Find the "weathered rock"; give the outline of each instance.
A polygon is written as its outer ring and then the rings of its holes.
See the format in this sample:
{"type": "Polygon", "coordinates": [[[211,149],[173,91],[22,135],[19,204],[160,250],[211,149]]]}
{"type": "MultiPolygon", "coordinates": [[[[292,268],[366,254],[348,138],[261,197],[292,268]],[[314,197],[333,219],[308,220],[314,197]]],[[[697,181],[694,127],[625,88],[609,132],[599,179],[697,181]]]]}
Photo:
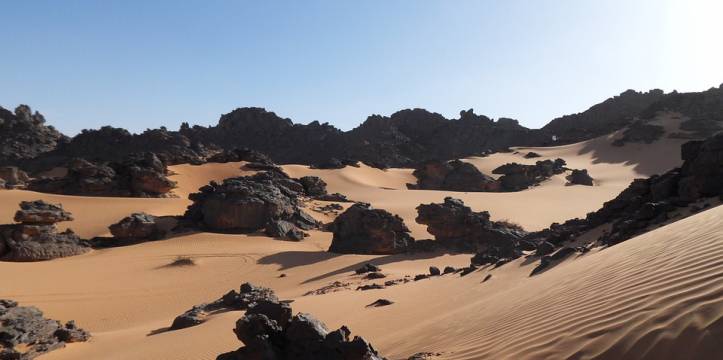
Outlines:
{"type": "Polygon", "coordinates": [[[297,227],[292,223],[288,221],[282,220],[272,220],[267,223],[265,227],[265,234],[271,237],[287,240],[299,241],[304,239],[305,235],[304,232],[297,227]]]}
{"type": "Polygon", "coordinates": [[[0,184],[0,188],[6,188],[11,189],[22,188],[26,186],[30,179],[30,177],[23,171],[14,166],[4,166],[0,168],[0,181],[2,181],[2,184],[0,184]]]}
{"type": "Polygon", "coordinates": [[[570,175],[567,176],[567,181],[568,179],[569,184],[576,185],[580,185],[593,186],[593,179],[588,173],[586,169],[573,169],[570,175]]]}
{"type": "Polygon", "coordinates": [[[434,266],[430,266],[429,269],[429,274],[432,276],[437,276],[441,275],[441,272],[439,268],[434,266]]]}
{"type": "Polygon", "coordinates": [[[239,162],[244,161],[252,163],[267,165],[274,165],[273,161],[266,155],[260,152],[247,148],[235,148],[222,151],[209,157],[206,162],[218,163],[239,162]]]}
{"type": "Polygon", "coordinates": [[[418,215],[415,222],[427,225],[427,231],[434,236],[437,242],[449,249],[466,252],[479,252],[486,253],[496,257],[515,257],[521,253],[517,248],[517,241],[527,234],[520,228],[512,227],[507,223],[490,221],[489,212],[474,212],[460,200],[447,197],[442,204],[422,204],[417,207],[418,215]]]}
{"type": "Polygon", "coordinates": [[[326,185],[327,185],[321,178],[314,176],[305,176],[298,179],[304,188],[304,191],[308,196],[313,197],[322,196],[327,194],[326,185]]]}
{"type": "Polygon", "coordinates": [[[551,160],[537,161],[535,165],[526,165],[514,163],[505,164],[493,170],[493,174],[498,174],[502,175],[499,179],[501,191],[519,191],[538,184],[554,175],[564,173],[566,164],[564,160],[558,158],[553,161],[551,160]]]}
{"type": "Polygon", "coordinates": [[[486,192],[499,191],[499,183],[494,179],[480,172],[474,165],[459,160],[447,161],[434,161],[426,162],[415,170],[413,174],[417,179],[417,183],[406,185],[411,189],[444,190],[455,191],[486,192]]]}
{"type": "Polygon", "coordinates": [[[541,157],[541,155],[535,152],[528,152],[524,157],[528,159],[531,158],[536,158],[541,157]]]}
{"type": "Polygon", "coordinates": [[[611,143],[615,146],[622,146],[628,143],[644,143],[649,144],[659,139],[665,133],[665,129],[661,126],[648,124],[640,120],[632,123],[623,131],[622,136],[611,143]]]}
{"type": "Polygon", "coordinates": [[[162,239],[168,236],[174,228],[178,225],[178,221],[175,217],[167,216],[159,217],[144,213],[134,213],[129,216],[124,218],[118,223],[110,225],[109,229],[112,235],[116,238],[125,239],[148,240],[155,240],[162,239]]]}
{"type": "Polygon", "coordinates": [[[356,274],[362,274],[370,272],[381,272],[381,268],[375,265],[368,263],[366,263],[366,264],[359,268],[355,270],[356,274]]]}
{"type": "Polygon", "coordinates": [[[213,231],[234,232],[249,232],[265,229],[271,236],[288,237],[299,237],[300,231],[292,229],[278,221],[285,221],[298,228],[306,230],[319,227],[319,223],[300,209],[297,198],[303,191],[303,186],[294,180],[286,177],[284,173],[264,172],[251,176],[225,179],[222,185],[212,181],[209,185],[200,188],[200,192],[192,194],[188,198],[194,202],[188,209],[184,217],[202,227],[213,231]]]}
{"type": "Polygon", "coordinates": [[[34,158],[41,154],[48,152],[54,149],[61,143],[65,142],[69,139],[63,135],[51,126],[45,125],[45,120],[44,116],[37,112],[32,112],[29,106],[25,105],[18,105],[13,112],[0,107],[0,165],[16,165],[25,160],[34,158]]]}
{"type": "Polygon", "coordinates": [[[329,251],[340,253],[373,254],[393,254],[405,252],[414,240],[409,234],[409,230],[400,217],[381,209],[372,209],[370,204],[356,203],[336,218],[328,228],[334,233],[329,251]]]}
{"type": "Polygon", "coordinates": [[[0,225],[0,260],[9,261],[38,261],[82,254],[90,250],[90,245],[79,237],[69,229],[63,232],[58,232],[54,224],[61,221],[68,221],[73,219],[70,213],[64,210],[58,205],[48,204],[41,200],[20,203],[21,210],[16,213],[15,220],[21,224],[12,224],[0,225]]]}
{"type": "Polygon", "coordinates": [[[88,332],[76,326],[75,321],[70,321],[63,325],[58,321],[45,318],[40,310],[35,307],[18,306],[18,302],[0,299],[0,359],[6,360],[29,360],[48,352],[64,347],[66,343],[87,341],[91,336],[88,332]]]}

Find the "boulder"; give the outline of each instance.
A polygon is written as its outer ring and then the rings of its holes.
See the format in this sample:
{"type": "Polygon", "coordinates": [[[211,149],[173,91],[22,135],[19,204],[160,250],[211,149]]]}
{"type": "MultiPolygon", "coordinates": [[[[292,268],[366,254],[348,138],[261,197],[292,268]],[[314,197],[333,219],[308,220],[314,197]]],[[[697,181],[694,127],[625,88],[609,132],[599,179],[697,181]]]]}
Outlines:
{"type": "Polygon", "coordinates": [[[499,191],[499,185],[496,180],[480,172],[474,165],[459,160],[447,161],[432,161],[424,163],[412,173],[417,179],[417,184],[408,184],[408,188],[413,189],[440,190],[459,191],[474,192],[478,191],[482,192],[495,191],[499,191]]]}
{"type": "Polygon", "coordinates": [[[568,183],[572,185],[580,185],[593,186],[593,179],[588,173],[586,169],[573,169],[570,175],[567,176],[568,183]]]}
{"type": "Polygon", "coordinates": [[[499,179],[501,191],[518,191],[526,189],[548,179],[554,175],[564,173],[566,162],[560,158],[553,160],[537,161],[535,165],[526,165],[515,163],[507,163],[493,170],[493,174],[498,174],[502,175],[499,179]]]}
{"type": "Polygon", "coordinates": [[[306,176],[299,178],[299,182],[303,185],[304,191],[308,196],[313,197],[322,196],[327,194],[326,184],[321,178],[314,176],[306,176]]]}
{"type": "Polygon", "coordinates": [[[88,332],[78,327],[73,320],[63,325],[58,321],[45,318],[38,308],[30,306],[19,306],[17,302],[5,299],[0,299],[0,359],[28,360],[57,349],[63,348],[66,343],[87,341],[91,336],[88,332]]]}
{"type": "Polygon", "coordinates": [[[20,203],[20,210],[17,211],[14,217],[14,221],[29,225],[49,225],[64,221],[70,221],[74,220],[71,214],[63,209],[62,206],[48,203],[42,200],[37,200],[35,201],[24,201],[20,203]]]}
{"type": "Polygon", "coordinates": [[[339,253],[372,254],[393,254],[405,252],[414,240],[409,234],[409,230],[400,217],[381,209],[374,209],[368,204],[356,203],[335,219],[328,228],[334,233],[329,251],[339,253]]]}
{"type": "Polygon", "coordinates": [[[111,233],[115,238],[124,239],[149,240],[157,240],[167,237],[174,228],[178,225],[178,221],[175,217],[167,216],[159,217],[144,213],[134,213],[129,216],[124,218],[117,223],[110,225],[109,229],[111,233]]]}

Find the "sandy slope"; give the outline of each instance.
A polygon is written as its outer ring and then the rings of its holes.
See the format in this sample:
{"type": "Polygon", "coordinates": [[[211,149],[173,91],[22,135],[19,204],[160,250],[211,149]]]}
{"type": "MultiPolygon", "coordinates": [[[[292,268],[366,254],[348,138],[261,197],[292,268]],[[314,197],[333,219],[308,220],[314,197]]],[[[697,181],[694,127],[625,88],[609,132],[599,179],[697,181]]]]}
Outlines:
{"type": "MultiPolygon", "coordinates": [[[[321,295],[303,295],[338,280],[353,288],[365,282],[351,271],[368,260],[380,264],[390,279],[425,272],[429,266],[465,266],[470,255],[378,256],[335,255],[326,252],[332,234],[317,231],[300,243],[278,241],[259,236],[200,233],[131,246],[95,251],[85,255],[39,263],[0,263],[0,296],[43,308],[48,316],[62,320],[74,319],[93,333],[93,341],[48,354],[45,359],[213,359],[218,354],[240,346],[231,331],[239,312],[220,313],[201,326],[172,332],[162,332],[175,316],[193,305],[216,298],[245,280],[274,288],[282,298],[294,299],[294,310],[311,312],[334,328],[344,323],[366,338],[392,360],[420,351],[442,352],[445,359],[518,358],[715,358],[721,351],[713,341],[723,336],[723,207],[718,207],[659,229],[609,249],[594,252],[559,265],[533,278],[527,277],[533,266],[524,258],[494,270],[484,269],[467,277],[449,276],[364,292],[347,290],[321,295]],[[198,264],[192,267],[166,267],[178,255],[191,256],[198,264]],[[364,308],[381,296],[396,302],[387,308],[364,308]],[[493,275],[489,281],[481,283],[487,272],[493,275]]],[[[556,148],[519,149],[520,154],[502,154],[468,160],[486,171],[508,161],[529,162],[521,157],[531,150],[550,158],[563,157],[571,167],[587,168],[598,183],[594,187],[566,186],[561,175],[536,188],[519,193],[495,194],[405,190],[405,183],[413,181],[410,169],[379,170],[366,167],[314,171],[302,166],[284,166],[291,176],[311,174],[323,177],[331,189],[402,215],[416,237],[428,237],[424,228],[414,223],[415,205],[454,195],[478,210],[489,210],[495,218],[508,218],[532,230],[594,210],[614,196],[634,178],[661,172],[680,163],[679,140],[664,139],[650,145],[611,146],[607,137],[556,148]]],[[[133,211],[146,211],[156,214],[181,214],[189,203],[184,197],[209,181],[243,174],[239,163],[172,166],[179,187],[177,199],[130,199],[59,196],[20,191],[0,191],[0,223],[10,222],[19,200],[43,199],[64,204],[77,218],[68,225],[85,237],[107,234],[107,226],[133,211]]],[[[669,117],[662,122],[674,128],[678,120],[669,117]]]]}

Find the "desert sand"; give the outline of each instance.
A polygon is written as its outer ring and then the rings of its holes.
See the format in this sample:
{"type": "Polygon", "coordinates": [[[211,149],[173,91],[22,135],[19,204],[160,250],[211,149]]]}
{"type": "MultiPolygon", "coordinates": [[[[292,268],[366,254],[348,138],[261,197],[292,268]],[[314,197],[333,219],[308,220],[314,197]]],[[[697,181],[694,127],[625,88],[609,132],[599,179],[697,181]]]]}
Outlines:
{"type": "MultiPolygon", "coordinates": [[[[390,359],[402,359],[420,351],[440,352],[440,359],[525,359],[714,358],[722,353],[718,342],[723,334],[723,209],[719,206],[606,249],[598,249],[566,261],[535,277],[528,276],[535,264],[522,258],[495,269],[485,268],[467,276],[448,275],[378,290],[352,291],[362,280],[352,270],[368,261],[377,264],[392,278],[427,272],[428,266],[466,266],[471,256],[437,254],[381,256],[339,255],[326,252],[331,240],[331,233],[314,231],[303,242],[285,242],[262,236],[197,233],[136,245],[92,251],[88,254],[38,263],[0,263],[0,296],[41,308],[50,319],[74,320],[93,334],[92,340],[46,354],[42,359],[209,359],[240,346],[231,330],[241,312],[219,313],[202,325],[177,331],[164,331],[174,317],[195,304],[211,301],[246,281],[273,288],[281,298],[293,300],[294,311],[310,312],[334,329],[344,323],[390,359]],[[319,295],[303,295],[336,281],[347,282],[350,289],[319,295]],[[194,258],[196,266],[172,267],[167,265],[180,255],[194,258]],[[364,307],[380,297],[396,302],[382,309],[364,307]]],[[[680,164],[679,147],[685,140],[664,138],[651,144],[629,144],[621,148],[609,145],[616,134],[570,145],[547,148],[516,148],[514,152],[467,159],[486,173],[506,162],[528,163],[561,156],[571,168],[586,168],[596,181],[595,186],[566,186],[564,176],[556,176],[537,187],[516,193],[463,193],[406,189],[405,184],[414,181],[410,168],[381,170],[363,166],[333,170],[315,170],[299,165],[285,165],[284,169],[290,176],[317,175],[327,181],[329,190],[401,215],[417,239],[430,238],[424,227],[414,223],[417,204],[441,201],[446,195],[461,198],[476,211],[489,210],[493,219],[507,219],[533,231],[595,210],[626,187],[632,179],[663,172],[680,164]],[[523,159],[528,150],[542,154],[542,159],[523,159]]],[[[0,223],[10,223],[18,201],[40,199],[61,204],[75,215],[75,221],[60,224],[86,237],[109,235],[106,227],[132,212],[143,211],[158,215],[182,214],[188,204],[187,195],[210,181],[244,174],[239,163],[172,166],[178,198],[156,199],[99,198],[50,195],[17,190],[0,192],[0,223]]],[[[677,129],[678,118],[660,119],[669,129],[677,129]]],[[[315,216],[328,222],[329,218],[309,210],[315,216]]]]}

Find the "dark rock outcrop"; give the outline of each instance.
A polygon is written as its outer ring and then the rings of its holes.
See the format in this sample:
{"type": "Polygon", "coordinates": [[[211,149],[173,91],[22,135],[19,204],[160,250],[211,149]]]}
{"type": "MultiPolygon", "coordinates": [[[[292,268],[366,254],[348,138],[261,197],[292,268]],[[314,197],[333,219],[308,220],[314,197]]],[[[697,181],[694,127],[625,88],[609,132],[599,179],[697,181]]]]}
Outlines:
{"type": "Polygon", "coordinates": [[[223,232],[251,232],[264,229],[272,236],[282,236],[292,234],[294,238],[301,233],[299,229],[307,230],[319,227],[319,223],[300,209],[298,197],[304,195],[304,188],[302,184],[280,172],[263,172],[250,176],[225,179],[221,184],[213,182],[201,188],[200,192],[189,195],[189,199],[193,202],[184,215],[185,219],[190,221],[205,229],[223,232]],[[289,224],[293,225],[292,229],[289,224]]]}
{"type": "Polygon", "coordinates": [[[566,177],[569,184],[574,185],[580,185],[593,186],[593,179],[588,173],[587,169],[572,169],[571,174],[566,177]]]}
{"type": "Polygon", "coordinates": [[[109,229],[114,238],[121,239],[144,240],[155,240],[162,239],[168,236],[174,228],[178,225],[178,221],[175,217],[169,216],[162,216],[160,217],[144,213],[134,213],[129,216],[124,218],[117,223],[110,225],[109,229]]]}
{"type": "Polygon", "coordinates": [[[49,204],[41,200],[29,202],[20,202],[20,209],[15,215],[15,220],[20,224],[10,224],[0,225],[0,260],[9,261],[38,261],[82,254],[90,250],[89,244],[85,241],[80,239],[71,229],[59,233],[54,223],[73,220],[71,214],[58,205],[49,204]]]}
{"type": "Polygon", "coordinates": [[[554,175],[564,173],[566,162],[560,158],[553,160],[537,161],[535,165],[526,165],[514,163],[505,164],[493,170],[493,174],[498,174],[502,175],[498,180],[500,184],[501,191],[518,191],[526,189],[548,179],[554,175]]]}
{"type": "Polygon", "coordinates": [[[14,112],[8,111],[7,109],[0,107],[0,165],[18,165],[25,160],[34,158],[42,154],[50,151],[56,148],[58,144],[68,141],[68,138],[63,135],[51,126],[45,125],[45,120],[44,116],[37,112],[32,112],[29,106],[25,105],[19,105],[14,112]]]}
{"type": "Polygon", "coordinates": [[[329,331],[323,323],[309,314],[302,313],[292,316],[292,309],[288,304],[274,300],[261,300],[248,305],[245,315],[236,322],[234,332],[239,340],[245,345],[237,350],[219,355],[216,360],[237,360],[256,359],[273,360],[292,359],[367,360],[384,360],[367,341],[360,337],[350,338],[351,331],[345,326],[335,331],[329,331]]]}
{"type": "Polygon", "coordinates": [[[5,299],[0,299],[0,360],[29,360],[53,350],[63,348],[66,343],[81,342],[87,341],[91,336],[88,332],[76,326],[75,321],[69,321],[64,325],[58,321],[45,318],[38,308],[31,306],[19,306],[17,302],[5,299]]]}
{"type": "Polygon", "coordinates": [[[500,191],[500,184],[494,179],[480,172],[474,165],[458,160],[451,161],[431,161],[423,164],[414,170],[413,174],[417,179],[417,184],[407,184],[408,189],[442,190],[471,192],[473,191],[488,192],[500,191]]]}
{"type": "Polygon", "coordinates": [[[91,196],[153,197],[162,197],[169,196],[170,191],[176,186],[175,182],[167,178],[167,169],[164,163],[153,153],[133,154],[120,163],[93,163],[81,158],[74,159],[67,164],[67,174],[61,178],[43,178],[32,181],[28,187],[32,191],[61,194],[91,196]]]}
{"type": "Polygon", "coordinates": [[[518,248],[518,241],[527,234],[525,231],[508,223],[491,221],[489,213],[485,211],[481,212],[474,212],[459,199],[447,197],[442,204],[422,204],[417,207],[418,215],[415,222],[427,225],[427,231],[434,236],[441,247],[461,252],[473,252],[483,254],[496,259],[517,257],[522,253],[518,248]]]}
{"type": "Polygon", "coordinates": [[[339,253],[370,254],[393,254],[405,252],[415,240],[409,235],[409,230],[400,217],[381,209],[373,209],[369,204],[357,203],[349,208],[332,222],[328,229],[333,232],[333,238],[329,251],[339,253]]]}
{"type": "Polygon", "coordinates": [[[634,122],[624,130],[621,137],[612,142],[612,145],[617,146],[622,146],[628,143],[644,143],[649,144],[661,138],[665,131],[664,127],[657,125],[649,124],[640,120],[634,122]]]}

